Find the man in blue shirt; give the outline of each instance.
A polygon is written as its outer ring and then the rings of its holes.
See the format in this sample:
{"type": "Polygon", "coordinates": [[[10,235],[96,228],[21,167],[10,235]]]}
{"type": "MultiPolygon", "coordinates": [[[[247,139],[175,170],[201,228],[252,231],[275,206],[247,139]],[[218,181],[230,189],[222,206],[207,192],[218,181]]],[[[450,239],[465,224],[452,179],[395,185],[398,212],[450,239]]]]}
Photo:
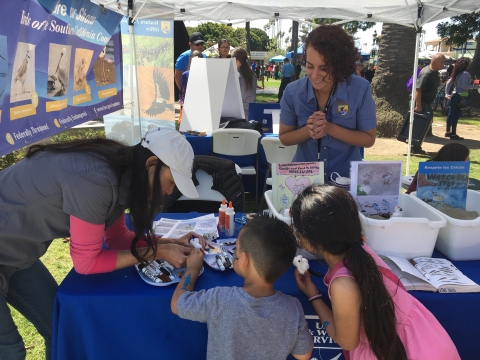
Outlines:
{"type": "Polygon", "coordinates": [[[284,64],[282,70],[282,77],[278,95],[278,101],[279,103],[283,95],[283,93],[287,85],[291,82],[294,72],[294,68],[292,64],[290,64],[289,58],[285,58],[284,60],[284,64]]]}
{"type": "MultiPolygon", "coordinates": [[[[195,32],[190,35],[189,43],[190,49],[182,53],[177,59],[175,65],[175,74],[174,72],[175,83],[180,90],[182,73],[188,69],[189,61],[191,52],[197,50],[203,52],[204,48],[204,44],[205,42],[203,36],[200,32],[195,32]]],[[[203,54],[203,57],[206,58],[206,54],[203,54]]]]}

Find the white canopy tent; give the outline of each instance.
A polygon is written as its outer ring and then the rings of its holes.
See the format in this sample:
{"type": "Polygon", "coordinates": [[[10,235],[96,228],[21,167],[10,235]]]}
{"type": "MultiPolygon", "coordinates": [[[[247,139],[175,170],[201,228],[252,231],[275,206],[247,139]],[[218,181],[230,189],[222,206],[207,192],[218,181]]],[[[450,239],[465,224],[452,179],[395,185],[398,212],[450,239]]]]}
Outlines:
{"type": "MultiPolygon", "coordinates": [[[[213,21],[233,24],[260,19],[289,19],[308,24],[304,19],[315,18],[328,18],[343,19],[338,24],[355,21],[394,23],[410,27],[417,32],[413,74],[417,74],[418,62],[418,51],[422,26],[427,23],[467,13],[480,12],[480,0],[366,0],[362,2],[355,0],[345,0],[340,3],[336,0],[324,0],[315,3],[310,0],[267,0],[260,4],[255,0],[237,0],[233,1],[219,0],[200,1],[194,0],[92,0],[112,10],[120,12],[133,19],[159,18],[179,20],[213,21]]],[[[413,100],[410,107],[410,119],[408,149],[406,169],[407,174],[409,170],[414,108],[413,100]]],[[[414,76],[412,89],[416,88],[416,76],[414,76]]]]}

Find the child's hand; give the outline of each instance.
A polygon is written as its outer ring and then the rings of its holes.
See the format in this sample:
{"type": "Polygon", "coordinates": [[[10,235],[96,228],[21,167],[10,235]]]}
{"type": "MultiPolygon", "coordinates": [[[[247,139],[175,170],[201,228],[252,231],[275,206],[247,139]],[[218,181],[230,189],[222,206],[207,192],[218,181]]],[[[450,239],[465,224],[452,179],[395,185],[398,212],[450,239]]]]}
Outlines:
{"type": "MultiPolygon", "coordinates": [[[[310,274],[307,270],[302,276],[298,271],[298,269],[295,269],[295,279],[300,290],[309,298],[319,293],[317,287],[313,283],[310,278],[310,274]]],[[[187,261],[188,263],[188,259],[187,257],[187,261]]]]}
{"type": "Polygon", "coordinates": [[[188,270],[193,271],[191,272],[196,271],[200,272],[201,268],[202,268],[204,255],[203,250],[197,249],[193,249],[189,255],[186,260],[187,268],[188,270]]]}

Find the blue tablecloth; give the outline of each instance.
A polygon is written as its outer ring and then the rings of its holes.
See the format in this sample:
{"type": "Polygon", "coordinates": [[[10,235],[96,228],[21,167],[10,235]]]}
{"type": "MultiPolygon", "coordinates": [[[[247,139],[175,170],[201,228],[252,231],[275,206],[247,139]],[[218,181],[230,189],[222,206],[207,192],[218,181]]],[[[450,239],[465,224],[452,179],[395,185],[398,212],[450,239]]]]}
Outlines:
{"type": "MultiPolygon", "coordinates": [[[[175,286],[155,287],[147,284],[141,280],[134,267],[130,267],[110,273],[93,275],[80,275],[72,270],[60,285],[55,302],[52,355],[52,359],[103,359],[127,360],[140,359],[160,359],[187,360],[205,359],[207,340],[207,328],[205,324],[184,320],[170,312],[170,302],[175,286]]],[[[415,291],[410,293],[421,301],[437,318],[447,331],[456,345],[462,359],[477,359],[480,352],[480,343],[477,338],[480,320],[480,293],[460,294],[444,294],[415,291]]],[[[315,342],[313,357],[330,359],[340,353],[337,345],[326,335],[311,306],[294,283],[293,267],[279,279],[275,286],[277,290],[296,297],[301,301],[315,342]]],[[[218,286],[242,286],[243,280],[232,271],[223,272],[215,271],[205,265],[205,272],[199,277],[195,289],[207,289],[218,286]]],[[[480,283],[480,260],[471,262],[453,262],[462,272],[476,282],[480,283]]],[[[313,278],[327,302],[326,289],[322,278],[313,278]]],[[[326,273],[327,264],[310,261],[311,267],[326,273]]],[[[169,218],[184,219],[194,217],[196,213],[188,214],[168,214],[169,218]]]]}

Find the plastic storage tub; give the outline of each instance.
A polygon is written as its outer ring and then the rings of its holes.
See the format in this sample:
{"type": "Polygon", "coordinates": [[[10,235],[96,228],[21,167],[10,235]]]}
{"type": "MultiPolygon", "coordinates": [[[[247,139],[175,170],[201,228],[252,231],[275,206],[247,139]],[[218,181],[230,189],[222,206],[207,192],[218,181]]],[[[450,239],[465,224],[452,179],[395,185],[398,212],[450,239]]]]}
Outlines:
{"type": "MultiPolygon", "coordinates": [[[[436,209],[428,205],[431,208],[441,216],[445,218],[447,222],[446,226],[440,230],[435,248],[451,260],[457,261],[480,260],[480,216],[472,220],[459,220],[448,216],[436,209]]],[[[466,210],[471,211],[477,211],[480,215],[480,193],[473,190],[467,190],[467,197],[466,210]]],[[[410,195],[416,196],[416,191],[410,195]]]]}
{"type": "Polygon", "coordinates": [[[400,206],[402,209],[402,217],[393,217],[387,220],[379,220],[368,218],[359,212],[364,230],[366,241],[370,248],[380,255],[388,255],[406,258],[410,259],[419,256],[431,257],[435,246],[440,229],[446,226],[446,219],[440,215],[437,211],[416,197],[402,193],[400,196],[400,206]]]}
{"type": "Polygon", "coordinates": [[[268,207],[272,215],[277,218],[285,222],[290,225],[291,223],[291,217],[285,217],[282,215],[274,208],[272,200],[272,190],[269,190],[265,192],[264,196],[268,207]]]}

